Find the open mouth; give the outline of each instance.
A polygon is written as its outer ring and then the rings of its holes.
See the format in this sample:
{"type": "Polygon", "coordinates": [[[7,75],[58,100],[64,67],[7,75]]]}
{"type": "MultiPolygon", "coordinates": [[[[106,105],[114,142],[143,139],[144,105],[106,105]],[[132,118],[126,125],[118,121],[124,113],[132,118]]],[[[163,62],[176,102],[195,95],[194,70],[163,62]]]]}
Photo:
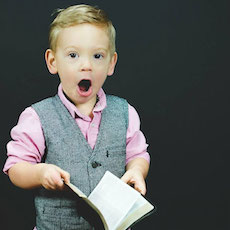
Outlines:
{"type": "Polygon", "coordinates": [[[91,81],[89,80],[81,80],[78,85],[80,90],[80,91],[85,92],[87,92],[91,86],[91,81]]]}

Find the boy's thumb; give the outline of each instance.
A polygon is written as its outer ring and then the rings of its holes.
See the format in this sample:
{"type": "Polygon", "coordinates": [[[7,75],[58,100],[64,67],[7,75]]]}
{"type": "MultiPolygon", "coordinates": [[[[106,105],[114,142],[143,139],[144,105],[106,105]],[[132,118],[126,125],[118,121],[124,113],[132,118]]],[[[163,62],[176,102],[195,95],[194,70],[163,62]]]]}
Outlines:
{"type": "Polygon", "coordinates": [[[65,183],[69,183],[70,181],[70,174],[67,172],[61,169],[60,168],[61,177],[64,181],[65,183]]]}

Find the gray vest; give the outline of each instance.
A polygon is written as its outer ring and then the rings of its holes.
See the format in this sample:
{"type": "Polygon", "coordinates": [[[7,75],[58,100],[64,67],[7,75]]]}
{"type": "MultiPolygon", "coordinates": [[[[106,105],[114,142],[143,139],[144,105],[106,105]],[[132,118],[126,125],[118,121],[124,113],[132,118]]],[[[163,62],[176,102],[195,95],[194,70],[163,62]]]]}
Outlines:
{"type": "MultiPolygon", "coordinates": [[[[75,121],[70,114],[57,95],[32,105],[39,117],[41,122],[46,144],[46,152],[44,156],[43,162],[56,165],[70,173],[72,183],[88,196],[95,187],[104,174],[107,169],[120,178],[125,172],[126,146],[126,136],[128,125],[128,103],[123,99],[113,96],[107,96],[107,106],[103,111],[97,141],[94,149],[92,149],[84,137],[75,121]]],[[[49,191],[41,187],[35,197],[36,219],[36,226],[38,230],[49,230],[53,229],[58,230],[80,230],[93,229],[90,225],[79,213],[78,206],[74,198],[64,191],[49,191]]]]}

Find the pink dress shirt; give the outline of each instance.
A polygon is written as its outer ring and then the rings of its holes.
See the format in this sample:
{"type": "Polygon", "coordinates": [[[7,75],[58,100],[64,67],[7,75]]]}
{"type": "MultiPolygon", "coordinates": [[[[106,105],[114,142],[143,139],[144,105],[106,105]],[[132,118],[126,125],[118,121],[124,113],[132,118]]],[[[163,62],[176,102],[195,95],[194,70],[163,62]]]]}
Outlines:
{"type": "MultiPolygon", "coordinates": [[[[7,175],[8,170],[15,164],[21,161],[26,161],[35,164],[40,163],[45,151],[45,141],[40,121],[38,115],[32,107],[27,107],[21,114],[19,118],[18,123],[11,131],[12,140],[7,145],[7,153],[8,157],[3,170],[7,175]]],[[[106,106],[106,97],[104,91],[100,88],[98,95],[99,100],[93,110],[93,119],[85,115],[81,114],[74,104],[71,103],[63,94],[61,83],[58,88],[58,94],[61,100],[77,123],[81,131],[91,147],[93,149],[95,145],[99,129],[102,111],[106,106]]],[[[143,134],[140,130],[140,120],[135,108],[128,104],[129,119],[129,123],[126,138],[126,164],[133,159],[139,157],[143,158],[150,162],[150,157],[147,151],[147,147],[146,140],[143,134]]]]}

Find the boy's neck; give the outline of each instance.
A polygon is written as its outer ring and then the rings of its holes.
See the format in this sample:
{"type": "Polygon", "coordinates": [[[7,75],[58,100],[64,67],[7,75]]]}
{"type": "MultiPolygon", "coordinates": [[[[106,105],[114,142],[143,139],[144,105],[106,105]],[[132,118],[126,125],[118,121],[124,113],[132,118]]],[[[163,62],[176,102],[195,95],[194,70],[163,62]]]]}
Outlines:
{"type": "Polygon", "coordinates": [[[89,116],[92,120],[93,116],[93,109],[98,101],[99,101],[99,97],[97,95],[96,98],[92,98],[91,100],[86,103],[82,104],[77,104],[77,105],[66,95],[64,91],[62,91],[66,98],[73,104],[74,104],[81,114],[86,115],[84,116],[89,116]]]}
{"type": "Polygon", "coordinates": [[[77,109],[78,109],[80,113],[86,116],[89,116],[92,120],[93,118],[93,110],[96,104],[96,97],[95,100],[88,101],[87,103],[75,105],[77,109]]]}

